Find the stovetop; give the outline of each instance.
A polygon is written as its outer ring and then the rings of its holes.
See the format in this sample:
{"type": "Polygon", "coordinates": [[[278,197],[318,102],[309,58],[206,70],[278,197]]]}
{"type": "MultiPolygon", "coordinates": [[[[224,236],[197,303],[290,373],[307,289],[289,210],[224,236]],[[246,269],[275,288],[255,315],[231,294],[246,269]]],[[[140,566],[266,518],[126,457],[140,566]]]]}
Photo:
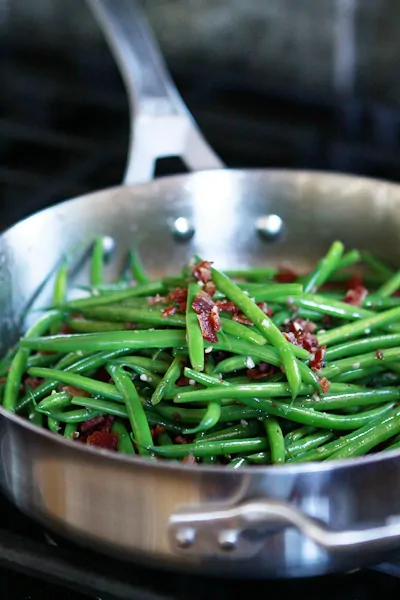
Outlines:
{"type": "MultiPolygon", "coordinates": [[[[70,197],[120,183],[123,174],[128,140],[128,110],[124,90],[114,63],[105,47],[74,52],[72,47],[61,56],[51,50],[15,47],[10,42],[6,49],[8,59],[1,72],[2,86],[0,99],[0,229],[40,209],[70,197]]],[[[207,138],[230,167],[285,167],[330,170],[369,175],[400,181],[400,112],[394,108],[370,103],[364,98],[337,99],[311,96],[297,89],[277,89],[269,82],[255,81],[247,74],[224,71],[204,72],[191,65],[173,64],[171,70],[185,100],[207,138]]],[[[365,570],[350,574],[303,580],[258,582],[217,580],[167,573],[121,563],[62,541],[57,547],[49,545],[43,529],[24,516],[0,496],[0,598],[6,600],[83,600],[88,598],[146,600],[231,600],[263,592],[269,599],[299,597],[350,600],[388,599],[400,594],[400,579],[387,573],[400,574],[387,564],[383,571],[365,570]]],[[[179,171],[175,162],[166,160],[159,164],[158,175],[179,171]]]]}
{"type": "Polygon", "coordinates": [[[49,543],[43,528],[26,517],[11,505],[5,498],[0,496],[0,597],[4,600],[87,600],[97,598],[111,600],[223,600],[264,595],[271,600],[296,597],[314,600],[365,600],[393,598],[400,593],[400,579],[374,570],[365,570],[349,574],[296,580],[275,580],[265,581],[217,579],[155,570],[136,565],[125,564],[108,557],[84,549],[64,540],[56,539],[58,546],[49,543]]]}

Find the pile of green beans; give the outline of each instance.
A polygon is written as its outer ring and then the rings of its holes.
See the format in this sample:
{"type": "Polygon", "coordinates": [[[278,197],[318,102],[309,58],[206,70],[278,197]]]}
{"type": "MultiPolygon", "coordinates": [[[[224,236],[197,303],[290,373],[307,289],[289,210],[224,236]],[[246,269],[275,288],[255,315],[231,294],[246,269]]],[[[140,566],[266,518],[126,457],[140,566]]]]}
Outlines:
{"type": "Polygon", "coordinates": [[[222,271],[197,257],[173,276],[153,280],[145,270],[135,247],[129,254],[129,266],[118,281],[105,282],[105,240],[100,237],[94,240],[87,286],[81,287],[81,297],[70,298],[69,257],[64,258],[55,278],[52,300],[29,330],[0,362],[0,396],[3,407],[74,443],[81,443],[150,459],[167,459],[192,464],[217,464],[236,469],[246,465],[268,465],[341,459],[400,448],[400,273],[371,254],[353,249],[347,252],[340,241],[335,241],[310,272],[289,275],[269,266],[222,271]],[[196,300],[206,297],[210,312],[200,315],[196,300]],[[212,329],[207,334],[204,318],[212,329]]]}

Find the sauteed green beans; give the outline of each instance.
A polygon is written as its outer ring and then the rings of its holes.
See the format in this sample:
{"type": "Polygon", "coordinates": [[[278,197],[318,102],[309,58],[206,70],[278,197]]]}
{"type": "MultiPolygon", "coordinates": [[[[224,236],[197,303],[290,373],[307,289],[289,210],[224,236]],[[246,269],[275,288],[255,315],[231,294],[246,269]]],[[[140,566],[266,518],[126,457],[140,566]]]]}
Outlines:
{"type": "Polygon", "coordinates": [[[400,435],[400,273],[370,253],[346,248],[336,240],[310,271],[300,273],[268,266],[225,270],[197,257],[174,275],[155,280],[146,272],[136,246],[130,251],[127,269],[116,282],[105,281],[105,238],[98,237],[93,242],[88,285],[74,289],[66,257],[55,275],[51,302],[35,309],[39,318],[0,362],[0,398],[4,408],[75,444],[79,443],[129,455],[139,454],[145,459],[171,460],[191,464],[224,465],[235,469],[252,465],[278,465],[348,458],[399,448],[400,435]]]}

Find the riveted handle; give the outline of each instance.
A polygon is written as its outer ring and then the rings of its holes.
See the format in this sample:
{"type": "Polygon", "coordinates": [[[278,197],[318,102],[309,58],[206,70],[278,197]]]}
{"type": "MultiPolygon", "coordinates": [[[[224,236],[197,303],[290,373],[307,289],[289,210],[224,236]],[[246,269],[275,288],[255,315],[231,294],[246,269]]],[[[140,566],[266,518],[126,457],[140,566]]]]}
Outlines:
{"type": "Polygon", "coordinates": [[[190,170],[222,168],[223,163],[204,139],[178,92],[170,76],[157,44],[141,8],[136,0],[87,0],[89,5],[103,32],[121,72],[127,90],[130,107],[131,131],[129,152],[123,184],[131,184],[149,180],[153,177],[156,160],[161,157],[174,156],[180,157],[190,170]]]}
{"type": "Polygon", "coordinates": [[[202,509],[178,512],[170,518],[170,542],[177,551],[197,556],[212,556],[223,555],[234,558],[248,558],[255,555],[261,548],[267,536],[278,529],[293,527],[322,548],[330,552],[338,552],[351,553],[356,551],[376,552],[390,550],[400,544],[400,514],[387,519],[385,524],[378,527],[339,531],[333,531],[318,520],[305,515],[293,506],[287,503],[268,500],[258,500],[248,502],[229,508],[202,509]]]}

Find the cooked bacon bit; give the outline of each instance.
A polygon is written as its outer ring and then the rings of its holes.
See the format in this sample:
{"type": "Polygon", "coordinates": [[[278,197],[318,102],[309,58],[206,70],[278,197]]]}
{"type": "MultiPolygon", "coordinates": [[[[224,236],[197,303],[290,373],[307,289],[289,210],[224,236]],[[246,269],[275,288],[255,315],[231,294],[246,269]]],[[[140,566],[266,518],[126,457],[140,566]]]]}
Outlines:
{"type": "Polygon", "coordinates": [[[179,379],[176,381],[176,385],[179,387],[188,386],[190,379],[183,375],[181,375],[179,379]]]}
{"type": "Polygon", "coordinates": [[[215,284],[211,281],[208,282],[204,284],[203,290],[211,296],[215,296],[214,295],[216,292],[216,288],[215,284]]]}
{"type": "Polygon", "coordinates": [[[329,315],[324,315],[322,319],[322,323],[323,327],[328,327],[332,324],[333,320],[333,317],[329,315]]]}
{"type": "Polygon", "coordinates": [[[363,287],[363,280],[362,276],[358,273],[355,273],[349,280],[347,284],[349,290],[350,289],[355,289],[359,287],[363,287]]]}
{"type": "Polygon", "coordinates": [[[154,440],[155,440],[163,433],[165,429],[163,426],[157,425],[153,428],[152,428],[151,432],[153,439],[154,440]]]}
{"type": "Polygon", "coordinates": [[[5,377],[0,377],[0,383],[6,383],[7,379],[6,375],[5,377]]]}
{"type": "Polygon", "coordinates": [[[192,269],[192,273],[196,280],[206,283],[211,280],[211,265],[214,263],[207,261],[202,261],[195,265],[192,269]]]}
{"type": "Polygon", "coordinates": [[[165,302],[166,300],[166,298],[157,294],[156,296],[150,297],[149,296],[147,300],[149,305],[152,305],[165,302]]]}
{"type": "Polygon", "coordinates": [[[321,387],[322,393],[325,394],[329,392],[331,383],[326,377],[321,377],[323,378],[319,378],[318,381],[321,387]]]}
{"type": "Polygon", "coordinates": [[[323,346],[318,346],[318,347],[315,353],[312,357],[309,364],[310,368],[314,371],[318,371],[323,368],[326,351],[326,345],[321,345],[323,346]]]}
{"type": "Polygon", "coordinates": [[[67,393],[72,396],[77,396],[90,397],[90,393],[77,387],[70,385],[64,385],[66,386],[62,386],[61,390],[67,393]]]}
{"type": "Polygon", "coordinates": [[[55,353],[55,351],[47,350],[42,350],[38,352],[38,354],[45,355],[50,355],[55,353]]]}
{"type": "Polygon", "coordinates": [[[106,449],[114,451],[117,449],[118,439],[118,434],[113,434],[106,431],[96,431],[88,436],[86,442],[87,444],[106,449]]]}
{"type": "Polygon", "coordinates": [[[315,372],[322,368],[326,350],[325,346],[319,346],[316,336],[313,333],[317,327],[315,323],[299,318],[297,318],[289,323],[289,331],[282,333],[288,341],[305,349],[311,353],[310,366],[315,372]]]}
{"type": "Polygon", "coordinates": [[[174,438],[174,442],[177,444],[186,444],[188,443],[188,439],[185,437],[181,435],[179,435],[174,438]]]}
{"type": "Polygon", "coordinates": [[[62,323],[61,327],[60,328],[60,333],[65,335],[75,333],[69,326],[67,323],[62,323]]]}
{"type": "Polygon", "coordinates": [[[114,416],[110,415],[106,415],[104,424],[101,428],[101,430],[103,430],[107,432],[110,432],[111,428],[112,425],[114,420],[114,416]]]}
{"type": "Polygon", "coordinates": [[[105,421],[105,417],[102,415],[97,416],[82,423],[81,422],[79,429],[81,434],[87,434],[91,432],[94,432],[100,425],[104,425],[105,421]]]}
{"type": "Polygon", "coordinates": [[[384,358],[384,357],[383,353],[379,350],[376,351],[376,356],[378,360],[383,360],[384,358]]]}
{"type": "Polygon", "coordinates": [[[189,454],[182,459],[182,463],[193,465],[198,463],[197,462],[196,458],[193,454],[189,454]]]}
{"type": "Polygon", "coordinates": [[[233,302],[225,300],[221,300],[216,302],[216,304],[218,307],[220,311],[224,311],[229,312],[233,314],[237,314],[239,311],[240,313],[239,309],[233,302]]]}
{"type": "Polygon", "coordinates": [[[348,290],[344,299],[344,302],[355,306],[361,307],[364,299],[368,294],[368,290],[363,286],[358,286],[348,290]]]}
{"type": "Polygon", "coordinates": [[[174,413],[173,416],[173,420],[177,421],[181,421],[182,419],[181,415],[179,414],[181,413],[174,413]]]}
{"type": "Polygon", "coordinates": [[[280,283],[291,283],[296,281],[297,279],[297,275],[290,269],[281,269],[279,272],[274,275],[275,282],[276,281],[280,283]]]}
{"type": "Polygon", "coordinates": [[[203,338],[207,341],[214,343],[218,341],[218,339],[210,319],[210,315],[205,313],[201,313],[197,315],[198,320],[201,330],[203,338]]]}
{"type": "Polygon", "coordinates": [[[238,313],[233,315],[232,320],[244,325],[252,326],[254,325],[252,321],[246,317],[243,313],[238,313]]]}
{"type": "Polygon", "coordinates": [[[183,288],[177,287],[168,294],[168,297],[170,301],[178,304],[182,303],[186,303],[187,299],[187,289],[183,288]]]}
{"type": "Polygon", "coordinates": [[[192,306],[193,310],[196,312],[202,333],[204,339],[211,342],[217,342],[218,340],[216,333],[221,329],[219,314],[219,309],[216,303],[212,300],[211,296],[202,290],[200,290],[196,295],[193,301],[192,306]]]}
{"type": "Polygon", "coordinates": [[[252,380],[258,380],[267,378],[271,376],[277,372],[277,368],[270,364],[262,361],[259,365],[253,368],[246,371],[248,377],[252,380]]]}
{"type": "Polygon", "coordinates": [[[169,306],[163,310],[162,314],[162,318],[171,316],[175,314],[180,311],[179,307],[172,305],[169,306]]]}
{"type": "Polygon", "coordinates": [[[136,324],[131,322],[125,322],[124,325],[126,330],[132,330],[136,329],[136,324]]]}
{"type": "Polygon", "coordinates": [[[266,302],[257,302],[257,306],[269,317],[271,317],[273,314],[273,310],[267,306],[266,302]]]}
{"type": "Polygon", "coordinates": [[[25,384],[29,386],[31,389],[35,389],[36,388],[43,383],[44,380],[40,378],[33,377],[29,377],[25,379],[25,384]]]}

